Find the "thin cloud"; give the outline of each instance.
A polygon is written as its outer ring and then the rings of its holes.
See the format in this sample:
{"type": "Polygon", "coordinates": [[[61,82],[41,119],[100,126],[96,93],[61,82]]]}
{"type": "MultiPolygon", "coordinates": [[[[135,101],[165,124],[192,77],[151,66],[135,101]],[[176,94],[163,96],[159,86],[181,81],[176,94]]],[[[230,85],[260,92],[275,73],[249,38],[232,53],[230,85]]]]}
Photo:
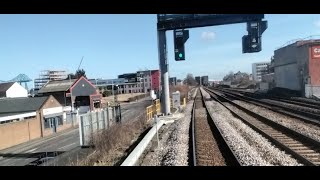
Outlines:
{"type": "Polygon", "coordinates": [[[206,32],[202,32],[201,37],[201,39],[208,41],[213,40],[215,37],[216,36],[214,32],[204,31],[206,32]]]}

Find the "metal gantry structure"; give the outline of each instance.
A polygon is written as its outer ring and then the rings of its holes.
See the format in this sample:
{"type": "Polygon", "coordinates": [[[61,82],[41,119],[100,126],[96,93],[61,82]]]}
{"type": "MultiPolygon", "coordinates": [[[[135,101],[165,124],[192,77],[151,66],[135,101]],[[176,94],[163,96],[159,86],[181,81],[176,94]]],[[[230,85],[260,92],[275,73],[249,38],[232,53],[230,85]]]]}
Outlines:
{"type": "Polygon", "coordinates": [[[18,82],[21,86],[23,82],[24,83],[25,89],[29,91],[27,83],[32,81],[32,79],[30,79],[27,75],[23,74],[19,74],[19,75],[12,79],[6,82],[18,82]]]}
{"type": "Polygon", "coordinates": [[[161,110],[163,114],[168,115],[170,112],[169,85],[169,76],[168,71],[169,65],[167,55],[166,31],[170,30],[174,30],[175,54],[175,59],[179,61],[181,60],[185,60],[184,44],[189,37],[189,31],[185,28],[193,28],[211,26],[223,25],[241,23],[247,23],[247,27],[248,35],[244,35],[242,38],[243,53],[252,53],[261,51],[261,38],[262,34],[267,28],[267,21],[262,21],[264,14],[158,14],[157,17],[158,50],[159,57],[159,61],[161,76],[161,110]]]}

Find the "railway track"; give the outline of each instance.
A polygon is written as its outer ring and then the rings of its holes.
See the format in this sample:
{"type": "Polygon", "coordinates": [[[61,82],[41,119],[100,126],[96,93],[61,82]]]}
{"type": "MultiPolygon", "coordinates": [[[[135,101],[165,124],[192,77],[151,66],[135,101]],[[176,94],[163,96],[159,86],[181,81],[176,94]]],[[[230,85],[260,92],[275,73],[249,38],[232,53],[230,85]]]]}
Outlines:
{"type": "MultiPolygon", "coordinates": [[[[262,96],[264,97],[271,100],[278,101],[291,104],[300,106],[305,107],[312,108],[318,110],[320,110],[320,102],[315,102],[311,100],[309,101],[304,100],[300,99],[292,98],[286,98],[278,96],[262,96]]],[[[226,89],[224,90],[234,92],[241,93],[243,95],[247,95],[251,97],[258,96],[259,96],[252,92],[243,90],[233,89],[226,89]]]]}
{"type": "Polygon", "coordinates": [[[272,110],[272,111],[280,113],[291,117],[296,118],[305,122],[320,126],[320,114],[318,113],[314,113],[310,112],[302,111],[298,109],[293,109],[289,107],[283,105],[277,104],[270,102],[263,101],[259,99],[255,98],[249,97],[225,90],[219,89],[213,89],[216,91],[221,92],[227,96],[252,104],[272,110]]]}
{"type": "Polygon", "coordinates": [[[285,127],[249,110],[233,102],[225,96],[221,95],[213,90],[207,89],[206,90],[211,96],[213,98],[225,107],[235,116],[242,120],[246,124],[258,132],[269,140],[281,149],[285,150],[289,154],[301,162],[302,164],[314,166],[320,166],[320,142],[299,133],[295,131],[285,127]],[[236,112],[236,111],[231,109],[229,105],[234,107],[243,112],[243,113],[236,112]]]}
{"type": "Polygon", "coordinates": [[[215,125],[210,115],[207,110],[205,103],[200,90],[198,90],[193,106],[192,115],[192,120],[191,124],[192,128],[192,148],[191,146],[192,152],[192,166],[225,166],[240,165],[239,162],[226,142],[218,128],[215,125]]]}

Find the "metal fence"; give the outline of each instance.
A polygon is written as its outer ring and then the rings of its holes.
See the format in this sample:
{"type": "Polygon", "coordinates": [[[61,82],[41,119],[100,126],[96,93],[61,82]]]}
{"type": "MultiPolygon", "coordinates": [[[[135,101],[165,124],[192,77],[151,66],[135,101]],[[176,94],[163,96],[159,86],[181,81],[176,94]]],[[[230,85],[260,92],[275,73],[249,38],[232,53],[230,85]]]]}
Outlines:
{"type": "Polygon", "coordinates": [[[116,112],[116,107],[110,108],[111,107],[95,112],[90,112],[78,116],[79,120],[79,125],[80,145],[83,147],[88,146],[92,146],[93,144],[93,135],[97,132],[104,129],[107,129],[115,123],[115,120],[117,116],[115,112],[116,112]]]}
{"type": "Polygon", "coordinates": [[[78,118],[76,114],[77,113],[73,113],[72,115],[72,112],[68,112],[67,114],[66,112],[66,124],[70,124],[73,126],[79,125],[78,124],[79,121],[76,119],[78,118]]]}

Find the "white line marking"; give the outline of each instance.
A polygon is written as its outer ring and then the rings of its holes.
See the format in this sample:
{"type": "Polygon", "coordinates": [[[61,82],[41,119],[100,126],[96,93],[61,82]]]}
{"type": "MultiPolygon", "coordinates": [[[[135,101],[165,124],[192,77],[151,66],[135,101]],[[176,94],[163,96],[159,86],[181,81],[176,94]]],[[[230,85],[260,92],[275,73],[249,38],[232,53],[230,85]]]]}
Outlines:
{"type": "Polygon", "coordinates": [[[66,147],[70,146],[74,144],[77,144],[75,143],[71,143],[71,144],[58,148],[59,149],[64,149],[66,147]]]}

